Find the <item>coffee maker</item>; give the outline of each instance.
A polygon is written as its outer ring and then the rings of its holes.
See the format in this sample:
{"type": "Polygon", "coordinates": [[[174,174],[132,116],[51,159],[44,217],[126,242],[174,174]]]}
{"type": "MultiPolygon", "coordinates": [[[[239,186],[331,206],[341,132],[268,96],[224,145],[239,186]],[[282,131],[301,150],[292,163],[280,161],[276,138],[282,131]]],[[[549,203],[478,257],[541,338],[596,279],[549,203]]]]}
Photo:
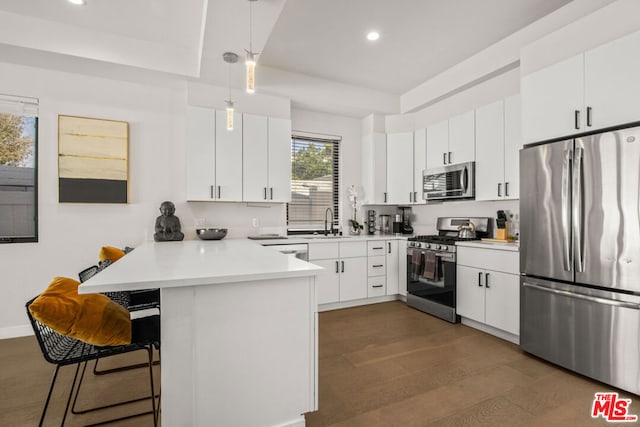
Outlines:
{"type": "Polygon", "coordinates": [[[398,207],[398,209],[402,211],[401,218],[400,232],[403,234],[413,234],[413,228],[410,223],[411,211],[411,207],[398,207]]]}
{"type": "Polygon", "coordinates": [[[374,210],[368,210],[367,213],[367,234],[371,235],[375,234],[376,228],[376,211],[374,210]]]}

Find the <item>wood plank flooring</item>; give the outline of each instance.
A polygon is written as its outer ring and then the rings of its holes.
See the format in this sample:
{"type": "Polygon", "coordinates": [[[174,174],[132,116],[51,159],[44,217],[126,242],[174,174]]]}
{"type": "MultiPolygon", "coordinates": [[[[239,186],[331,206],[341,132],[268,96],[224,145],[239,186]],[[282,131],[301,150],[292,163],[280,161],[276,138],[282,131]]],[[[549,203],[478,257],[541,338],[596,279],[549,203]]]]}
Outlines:
{"type": "Polygon", "coordinates": [[[307,426],[485,426],[584,426],[611,425],[601,418],[591,419],[590,412],[595,392],[618,391],[622,397],[633,399],[629,413],[640,415],[640,398],[567,371],[529,355],[515,345],[460,324],[454,325],[410,308],[400,301],[319,313],[319,410],[306,415],[307,426]]]}
{"type": "MultiPolygon", "coordinates": [[[[622,397],[632,399],[630,413],[640,415],[640,396],[631,395],[556,367],[523,352],[515,345],[460,324],[454,325],[407,307],[403,302],[386,303],[319,313],[319,410],[305,415],[308,426],[507,426],[586,426],[611,425],[601,418],[593,420],[589,415],[595,392],[618,391],[622,397]]],[[[54,367],[45,362],[34,337],[0,340],[0,426],[36,426],[54,367]]],[[[98,377],[89,375],[80,404],[87,405],[112,399],[141,396],[148,391],[146,370],[98,377]]],[[[73,370],[70,366],[62,370],[45,425],[59,425],[73,370]]],[[[67,418],[67,426],[79,426],[148,408],[148,401],[132,407],[67,418]]],[[[151,415],[110,425],[128,427],[153,425],[151,415]]],[[[140,352],[120,359],[144,359],[145,354],[140,352]]],[[[113,359],[110,364],[125,363],[113,359]]]]}

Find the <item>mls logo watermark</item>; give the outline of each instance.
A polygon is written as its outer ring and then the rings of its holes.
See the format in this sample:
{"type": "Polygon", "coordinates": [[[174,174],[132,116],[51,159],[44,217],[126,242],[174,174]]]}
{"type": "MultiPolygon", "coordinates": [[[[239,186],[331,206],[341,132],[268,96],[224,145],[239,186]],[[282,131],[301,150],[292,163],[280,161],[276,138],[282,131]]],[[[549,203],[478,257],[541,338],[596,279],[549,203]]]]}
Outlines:
{"type": "Polygon", "coordinates": [[[591,414],[592,418],[596,418],[601,417],[605,419],[609,422],[635,422],[638,420],[638,416],[628,414],[629,405],[631,404],[631,399],[620,399],[617,392],[607,392],[605,393],[595,393],[591,414]]]}

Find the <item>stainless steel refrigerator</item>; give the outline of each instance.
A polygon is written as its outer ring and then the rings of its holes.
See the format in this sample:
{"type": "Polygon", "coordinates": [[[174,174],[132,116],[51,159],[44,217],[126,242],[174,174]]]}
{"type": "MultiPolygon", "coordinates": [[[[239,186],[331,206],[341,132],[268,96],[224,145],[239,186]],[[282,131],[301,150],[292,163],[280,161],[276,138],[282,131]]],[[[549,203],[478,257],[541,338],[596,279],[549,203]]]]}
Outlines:
{"type": "Polygon", "coordinates": [[[520,208],[521,226],[520,264],[521,270],[521,302],[520,345],[527,352],[584,375],[636,394],[640,394],[640,127],[632,127],[578,138],[524,147],[520,154],[521,192],[520,208]]]}

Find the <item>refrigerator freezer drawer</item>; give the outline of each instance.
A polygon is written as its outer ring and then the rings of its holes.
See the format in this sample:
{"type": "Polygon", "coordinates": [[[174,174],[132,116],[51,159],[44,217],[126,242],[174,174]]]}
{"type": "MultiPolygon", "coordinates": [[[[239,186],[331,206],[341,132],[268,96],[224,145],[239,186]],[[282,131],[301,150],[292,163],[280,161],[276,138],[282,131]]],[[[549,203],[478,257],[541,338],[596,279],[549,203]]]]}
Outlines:
{"type": "Polygon", "coordinates": [[[521,300],[520,345],[525,351],[579,373],[635,394],[640,394],[640,297],[612,292],[600,291],[582,287],[541,280],[523,276],[521,280],[521,300]]]}

